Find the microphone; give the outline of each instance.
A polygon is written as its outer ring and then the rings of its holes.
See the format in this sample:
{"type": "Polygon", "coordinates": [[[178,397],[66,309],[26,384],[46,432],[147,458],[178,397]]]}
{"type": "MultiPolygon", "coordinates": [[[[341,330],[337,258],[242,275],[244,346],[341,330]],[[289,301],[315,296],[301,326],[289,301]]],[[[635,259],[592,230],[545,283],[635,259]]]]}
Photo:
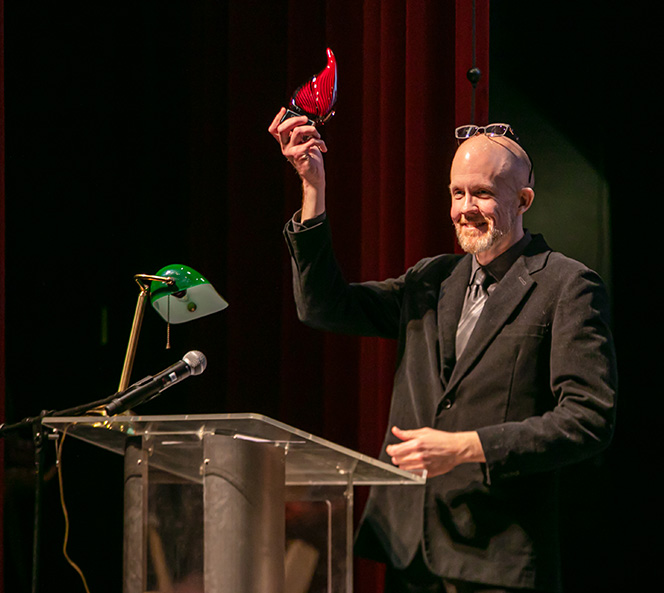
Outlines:
{"type": "Polygon", "coordinates": [[[120,413],[132,407],[148,401],[166,389],[192,375],[199,375],[205,370],[207,363],[205,355],[199,351],[190,351],[180,360],[155,376],[148,376],[119,393],[103,408],[109,416],[120,413]]]}

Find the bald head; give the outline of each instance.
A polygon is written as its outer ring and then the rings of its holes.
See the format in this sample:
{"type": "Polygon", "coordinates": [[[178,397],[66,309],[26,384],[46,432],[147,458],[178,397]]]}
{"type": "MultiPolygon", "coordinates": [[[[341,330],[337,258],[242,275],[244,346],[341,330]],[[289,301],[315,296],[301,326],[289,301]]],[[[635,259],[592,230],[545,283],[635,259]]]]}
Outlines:
{"type": "Polygon", "coordinates": [[[482,171],[506,182],[518,192],[522,187],[533,187],[534,181],[531,177],[531,162],[525,150],[516,142],[504,136],[494,137],[478,134],[465,141],[459,146],[453,160],[451,174],[462,171],[467,172],[482,171]]]}

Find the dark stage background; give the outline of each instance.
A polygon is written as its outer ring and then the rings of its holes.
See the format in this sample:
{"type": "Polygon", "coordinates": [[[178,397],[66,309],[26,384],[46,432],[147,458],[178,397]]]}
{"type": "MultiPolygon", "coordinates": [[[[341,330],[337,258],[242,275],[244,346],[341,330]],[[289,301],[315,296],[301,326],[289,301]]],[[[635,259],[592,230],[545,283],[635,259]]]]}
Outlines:
{"type": "MultiPolygon", "coordinates": [[[[289,262],[280,231],[299,201],[297,181],[266,131],[273,116],[298,84],[325,65],[325,47],[332,47],[340,64],[337,114],[325,130],[330,215],[342,265],[351,280],[394,276],[423,256],[454,248],[446,187],[454,126],[470,120],[470,88],[463,75],[471,65],[471,0],[401,0],[145,1],[135,2],[4,2],[4,279],[5,417],[9,423],[46,409],[62,409],[112,394],[117,388],[138,289],[131,278],[136,273],[154,273],[167,263],[186,263],[205,275],[231,304],[223,313],[172,329],[172,350],[165,351],[166,327],[153,310],[146,315],[132,379],[158,372],[194,348],[208,355],[209,369],[142,407],[142,414],[259,412],[375,457],[384,432],[391,384],[392,343],[322,335],[298,324],[292,303],[289,262]]],[[[654,89],[662,56],[654,44],[655,23],[648,9],[588,0],[561,2],[492,1],[488,38],[488,1],[477,1],[477,59],[484,75],[477,94],[478,123],[485,123],[491,108],[489,71],[537,105],[559,132],[586,157],[608,182],[611,218],[611,285],[621,376],[619,422],[614,444],[604,456],[566,471],[563,491],[566,592],[647,591],[660,554],[659,458],[653,444],[661,409],[657,370],[661,327],[654,290],[647,282],[655,268],[653,236],[659,232],[659,136],[654,89]]],[[[94,593],[121,589],[122,459],[70,439],[65,446],[65,490],[72,522],[70,553],[85,571],[94,593]]],[[[4,442],[4,580],[7,593],[29,591],[32,514],[32,454],[29,437],[4,442]]],[[[42,577],[59,590],[83,590],[60,553],[63,526],[54,478],[46,486],[42,577]]],[[[359,562],[357,591],[374,592],[382,576],[373,564],[359,562]]]]}

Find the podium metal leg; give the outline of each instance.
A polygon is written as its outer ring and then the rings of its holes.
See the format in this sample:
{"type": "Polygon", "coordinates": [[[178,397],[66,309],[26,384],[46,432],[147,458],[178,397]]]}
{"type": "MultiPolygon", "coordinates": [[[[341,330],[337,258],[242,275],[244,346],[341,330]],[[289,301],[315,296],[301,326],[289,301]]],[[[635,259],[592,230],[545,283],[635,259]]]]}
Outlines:
{"type": "Polygon", "coordinates": [[[146,572],[147,560],[145,556],[145,538],[147,522],[147,464],[142,446],[142,441],[140,437],[127,439],[125,454],[124,522],[123,569],[123,593],[144,593],[144,585],[146,581],[146,572]]]}
{"type": "Polygon", "coordinates": [[[284,450],[269,443],[259,443],[221,435],[212,435],[204,437],[204,573],[205,593],[284,593],[285,491],[285,473],[284,450]]]}

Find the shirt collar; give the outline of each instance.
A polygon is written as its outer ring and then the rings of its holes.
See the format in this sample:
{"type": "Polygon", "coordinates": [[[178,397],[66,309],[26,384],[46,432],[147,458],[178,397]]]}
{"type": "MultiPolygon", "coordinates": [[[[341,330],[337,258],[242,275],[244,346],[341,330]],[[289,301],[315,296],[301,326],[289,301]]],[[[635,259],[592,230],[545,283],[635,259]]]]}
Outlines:
{"type": "MultiPolygon", "coordinates": [[[[532,239],[530,232],[526,228],[523,237],[516,243],[507,250],[494,259],[486,265],[481,267],[497,282],[501,280],[523,252],[532,239]]],[[[472,267],[471,278],[473,277],[476,270],[480,265],[477,261],[475,256],[472,257],[472,267]]]]}

